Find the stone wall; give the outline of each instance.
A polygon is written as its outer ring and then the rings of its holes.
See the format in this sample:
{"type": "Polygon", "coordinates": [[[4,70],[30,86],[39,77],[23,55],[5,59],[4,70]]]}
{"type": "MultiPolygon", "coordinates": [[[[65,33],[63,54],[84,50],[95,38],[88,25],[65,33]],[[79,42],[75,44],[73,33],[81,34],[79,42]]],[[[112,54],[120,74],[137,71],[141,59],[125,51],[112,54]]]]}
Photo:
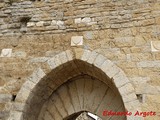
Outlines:
{"type": "MultiPolygon", "coordinates": [[[[0,118],[3,119],[7,116],[10,109],[10,103],[13,99],[13,95],[16,95],[25,81],[27,77],[31,75],[34,70],[49,58],[54,56],[59,53],[66,50],[71,50],[75,48],[80,48],[93,50],[103,55],[114,63],[123,70],[135,89],[137,96],[141,96],[143,100],[141,102],[141,107],[143,111],[154,111],[159,112],[160,104],[159,102],[160,98],[160,83],[159,79],[160,71],[160,51],[159,43],[160,35],[159,37],[160,23],[160,0],[82,0],[50,0],[36,1],[0,0],[0,52],[1,50],[0,61],[0,118]],[[71,46],[71,40],[73,36],[81,36],[83,40],[83,44],[80,46],[71,46]],[[159,47],[154,48],[157,50],[153,49],[152,42],[159,47]]],[[[153,119],[153,117],[147,117],[147,119],[153,119]]],[[[158,116],[154,118],[158,120],[158,116]]]]}

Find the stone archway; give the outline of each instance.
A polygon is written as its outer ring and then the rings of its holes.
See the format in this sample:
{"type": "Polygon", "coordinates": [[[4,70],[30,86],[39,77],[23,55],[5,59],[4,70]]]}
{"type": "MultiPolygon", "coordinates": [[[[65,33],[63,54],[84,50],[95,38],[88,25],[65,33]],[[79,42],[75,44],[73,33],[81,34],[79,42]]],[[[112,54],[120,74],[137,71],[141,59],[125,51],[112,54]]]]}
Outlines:
{"type": "MultiPolygon", "coordinates": [[[[81,49],[76,49],[74,50],[68,50],[56,55],[52,58],[48,59],[44,64],[47,64],[50,68],[49,72],[45,73],[43,69],[39,67],[33,73],[26,81],[21,88],[16,98],[15,103],[13,103],[13,106],[10,115],[9,120],[33,120],[37,119],[42,108],[45,103],[55,92],[59,87],[67,82],[67,81],[79,76],[87,75],[98,80],[102,82],[107,86],[113,91],[113,93],[119,94],[119,99],[121,99],[121,103],[123,103],[124,107],[125,110],[133,112],[140,109],[139,106],[139,102],[137,99],[134,89],[122,70],[105,57],[102,55],[94,51],[85,50],[81,49]]],[[[135,116],[127,116],[127,120],[131,119],[136,118],[135,116]]],[[[92,107],[91,110],[93,109],[92,107]]],[[[91,111],[94,112],[96,111],[91,111]]]]}

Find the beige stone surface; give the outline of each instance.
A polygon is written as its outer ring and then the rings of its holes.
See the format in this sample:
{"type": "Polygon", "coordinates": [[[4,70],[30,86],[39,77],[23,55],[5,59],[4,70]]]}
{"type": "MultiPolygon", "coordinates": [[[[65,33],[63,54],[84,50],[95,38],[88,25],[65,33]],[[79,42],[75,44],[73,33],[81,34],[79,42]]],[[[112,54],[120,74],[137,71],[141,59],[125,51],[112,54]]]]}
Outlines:
{"type": "MultiPolygon", "coordinates": [[[[160,107],[159,108],[160,81],[159,83],[160,63],[159,43],[160,35],[160,0],[114,0],[75,0],[59,0],[55,1],[49,0],[42,1],[12,0],[9,1],[5,0],[0,2],[0,88],[0,119],[7,119],[10,111],[6,107],[12,100],[12,95],[17,95],[15,101],[23,102],[30,101],[34,103],[38,103],[42,105],[49,95],[68,80],[82,74],[82,75],[86,74],[90,76],[95,77],[112,88],[114,92],[120,92],[121,96],[125,102],[128,102],[126,106],[131,109],[140,108],[144,111],[151,110],[158,112],[160,107]],[[83,43],[79,46],[71,46],[71,39],[75,36],[79,36],[83,37],[83,43]],[[137,100],[135,100],[135,94],[141,94],[146,96],[145,102],[141,103],[137,100]],[[36,94],[35,101],[31,98],[36,94]]],[[[62,116],[57,110],[55,105],[51,110],[50,108],[46,114],[45,119],[51,119],[51,117],[57,120],[61,120],[62,116]],[[56,116],[49,114],[56,110],[56,116]]],[[[21,112],[17,111],[14,111],[9,115],[13,115],[12,120],[16,120],[20,119],[21,112]]],[[[75,104],[78,100],[75,94],[71,94],[71,96],[75,96],[73,104],[75,106],[74,110],[77,111],[80,106],[75,104]]],[[[27,112],[31,109],[35,110],[37,104],[28,104],[31,108],[26,109],[27,112]]],[[[147,117],[144,119],[148,120],[159,119],[157,115],[154,117],[147,117]]],[[[34,120],[37,116],[31,113],[31,120],[34,120]]],[[[73,88],[70,87],[69,91],[77,89],[72,84],[73,88]]],[[[92,86],[88,86],[89,88],[83,87],[90,91],[92,86]]],[[[135,119],[131,117],[127,119],[135,119]]],[[[88,98],[83,100],[88,100],[88,98]]]]}

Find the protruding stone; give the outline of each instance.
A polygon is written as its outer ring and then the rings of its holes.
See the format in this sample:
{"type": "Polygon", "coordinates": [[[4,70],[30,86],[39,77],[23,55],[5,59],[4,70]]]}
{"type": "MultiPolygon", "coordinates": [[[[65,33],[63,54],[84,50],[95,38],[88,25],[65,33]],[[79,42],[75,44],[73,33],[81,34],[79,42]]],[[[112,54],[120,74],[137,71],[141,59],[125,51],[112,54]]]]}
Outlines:
{"type": "Polygon", "coordinates": [[[83,36],[72,36],[71,39],[71,46],[78,46],[83,45],[83,36]]]}
{"type": "Polygon", "coordinates": [[[159,52],[160,50],[160,41],[151,41],[151,51],[154,52],[159,52]]]}
{"type": "Polygon", "coordinates": [[[0,57],[11,57],[12,53],[12,49],[2,49],[1,56],[0,57]]]}

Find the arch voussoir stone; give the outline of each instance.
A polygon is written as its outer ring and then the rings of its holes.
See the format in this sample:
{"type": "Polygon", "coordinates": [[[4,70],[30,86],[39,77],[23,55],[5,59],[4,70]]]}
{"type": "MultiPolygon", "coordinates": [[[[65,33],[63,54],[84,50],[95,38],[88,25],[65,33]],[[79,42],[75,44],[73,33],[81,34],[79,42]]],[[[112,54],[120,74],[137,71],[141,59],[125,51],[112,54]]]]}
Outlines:
{"type": "Polygon", "coordinates": [[[98,55],[98,53],[94,51],[90,53],[92,54],[90,55],[88,61],[87,59],[87,63],[93,64],[98,55]]]}
{"type": "Polygon", "coordinates": [[[99,54],[95,60],[93,64],[97,67],[100,68],[102,64],[106,61],[106,59],[103,55],[99,54]]]}
{"type": "Polygon", "coordinates": [[[129,81],[126,76],[124,72],[121,70],[117,73],[119,74],[115,74],[117,75],[113,76],[113,80],[117,88],[118,88],[128,83],[129,81]]]}
{"type": "Polygon", "coordinates": [[[84,50],[84,52],[81,58],[82,61],[87,61],[89,58],[91,54],[91,51],[87,50],[84,50]]]}
{"type": "Polygon", "coordinates": [[[125,103],[136,100],[137,98],[134,92],[130,93],[125,95],[124,94],[122,98],[124,103],[125,103]]]}
{"type": "Polygon", "coordinates": [[[122,97],[122,95],[126,95],[126,94],[134,92],[134,89],[131,83],[128,83],[123,86],[119,88],[118,88],[121,95],[122,97]]]}
{"type": "Polygon", "coordinates": [[[36,84],[39,82],[40,82],[41,79],[46,75],[44,71],[40,68],[37,68],[36,71],[35,69],[33,73],[28,79],[36,84]]]}
{"type": "Polygon", "coordinates": [[[16,111],[12,111],[8,120],[23,120],[22,115],[23,117],[23,112],[16,111]]]}
{"type": "Polygon", "coordinates": [[[67,50],[63,52],[57,55],[56,55],[48,60],[47,62],[51,70],[52,70],[61,65],[64,63],[68,63],[66,62],[73,60],[73,53],[69,50],[67,50]]]}
{"type": "Polygon", "coordinates": [[[67,57],[67,55],[65,51],[59,54],[59,58],[61,62],[61,64],[63,64],[69,61],[67,57]]]}
{"type": "Polygon", "coordinates": [[[26,103],[26,102],[30,95],[32,90],[33,90],[37,83],[39,83],[40,80],[46,75],[41,68],[39,68],[35,70],[32,75],[28,78],[27,78],[26,82],[22,85],[22,87],[18,93],[16,99],[16,101],[26,103]]]}
{"type": "Polygon", "coordinates": [[[109,69],[110,67],[111,69],[113,65],[114,65],[111,61],[107,59],[106,61],[103,61],[105,62],[101,65],[100,69],[105,73],[106,73],[107,76],[109,77],[107,74],[107,73],[109,69]]]}

